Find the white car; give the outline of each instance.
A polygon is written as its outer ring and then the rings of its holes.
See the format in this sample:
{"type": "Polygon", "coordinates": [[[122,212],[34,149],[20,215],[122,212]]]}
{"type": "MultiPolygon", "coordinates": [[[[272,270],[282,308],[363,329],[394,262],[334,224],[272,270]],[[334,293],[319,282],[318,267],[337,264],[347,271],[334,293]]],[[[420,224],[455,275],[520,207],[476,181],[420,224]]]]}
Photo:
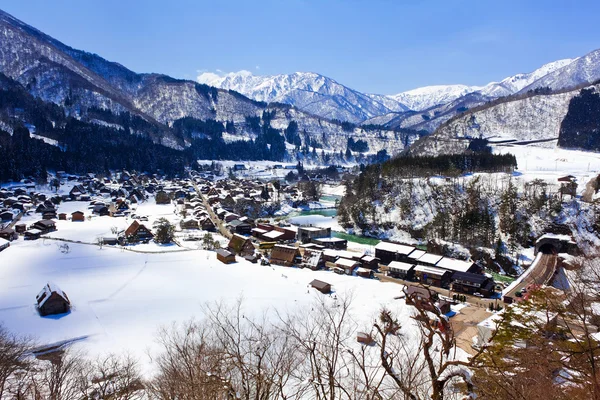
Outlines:
{"type": "Polygon", "coordinates": [[[484,297],[481,293],[477,292],[476,292],[472,294],[474,295],[474,296],[482,298],[484,297]]]}

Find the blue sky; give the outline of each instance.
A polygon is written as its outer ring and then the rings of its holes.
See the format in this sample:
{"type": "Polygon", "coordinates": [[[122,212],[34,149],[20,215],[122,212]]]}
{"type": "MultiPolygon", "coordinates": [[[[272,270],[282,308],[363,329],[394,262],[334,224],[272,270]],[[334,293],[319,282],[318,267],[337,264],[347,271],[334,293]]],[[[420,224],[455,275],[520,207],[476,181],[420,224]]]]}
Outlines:
{"type": "Polygon", "coordinates": [[[104,0],[100,1],[46,0],[1,0],[0,8],[29,24],[73,47],[96,53],[112,61],[116,61],[137,72],[160,72],[179,78],[195,79],[199,71],[229,71],[249,70],[257,74],[272,74],[308,71],[319,72],[359,91],[390,94],[426,85],[459,83],[478,86],[520,72],[528,72],[550,61],[579,56],[600,47],[600,25],[592,20],[600,14],[600,1],[475,0],[271,0],[259,1],[225,0],[201,1],[182,0],[162,1],[104,0]]]}

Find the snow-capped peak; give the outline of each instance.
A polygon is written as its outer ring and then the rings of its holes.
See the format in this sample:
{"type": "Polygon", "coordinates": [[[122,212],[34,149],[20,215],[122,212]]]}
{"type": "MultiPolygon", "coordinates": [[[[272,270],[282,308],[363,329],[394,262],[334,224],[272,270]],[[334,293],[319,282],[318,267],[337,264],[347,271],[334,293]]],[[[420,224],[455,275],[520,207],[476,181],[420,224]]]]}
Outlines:
{"type": "Polygon", "coordinates": [[[448,103],[467,94],[481,89],[480,87],[455,84],[457,85],[435,85],[422,87],[414,89],[391,96],[390,97],[404,104],[411,109],[417,111],[425,110],[436,105],[448,103]]]}
{"type": "Polygon", "coordinates": [[[198,82],[225,89],[234,90],[258,101],[287,103],[294,105],[310,113],[326,118],[343,120],[357,123],[369,118],[394,111],[404,111],[408,108],[395,101],[367,95],[349,88],[328,77],[312,72],[297,72],[289,74],[271,75],[255,75],[248,71],[243,70],[238,72],[225,73],[202,72],[197,78],[198,82]]]}

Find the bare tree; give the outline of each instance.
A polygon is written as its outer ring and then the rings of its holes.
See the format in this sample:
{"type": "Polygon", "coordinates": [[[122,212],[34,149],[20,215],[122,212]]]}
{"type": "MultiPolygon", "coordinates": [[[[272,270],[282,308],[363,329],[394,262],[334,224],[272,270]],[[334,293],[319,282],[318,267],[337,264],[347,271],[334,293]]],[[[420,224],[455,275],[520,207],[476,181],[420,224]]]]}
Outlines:
{"type": "Polygon", "coordinates": [[[144,398],[144,388],[138,366],[136,360],[128,355],[119,356],[114,354],[110,354],[99,358],[86,365],[88,366],[80,371],[80,379],[83,384],[83,388],[87,389],[84,398],[89,399],[134,400],[144,398]]]}
{"type": "Polygon", "coordinates": [[[26,355],[31,349],[32,344],[30,340],[16,336],[10,333],[0,324],[0,399],[5,399],[4,395],[10,393],[19,392],[18,388],[20,377],[30,368],[31,364],[30,360],[26,355]]]}
{"type": "Polygon", "coordinates": [[[448,320],[434,303],[435,294],[427,289],[430,297],[424,298],[417,293],[409,294],[405,289],[405,296],[414,306],[415,311],[411,319],[415,321],[419,332],[418,344],[413,347],[397,337],[401,326],[399,322],[388,310],[381,311],[380,320],[375,326],[380,342],[380,352],[381,364],[388,375],[402,392],[406,399],[415,400],[422,399],[443,400],[450,391],[449,385],[459,382],[465,383],[467,393],[471,393],[473,389],[470,377],[471,373],[468,369],[475,357],[470,361],[463,361],[456,358],[456,345],[453,330],[448,320]],[[392,339],[397,339],[396,344],[390,345],[392,339]]]}

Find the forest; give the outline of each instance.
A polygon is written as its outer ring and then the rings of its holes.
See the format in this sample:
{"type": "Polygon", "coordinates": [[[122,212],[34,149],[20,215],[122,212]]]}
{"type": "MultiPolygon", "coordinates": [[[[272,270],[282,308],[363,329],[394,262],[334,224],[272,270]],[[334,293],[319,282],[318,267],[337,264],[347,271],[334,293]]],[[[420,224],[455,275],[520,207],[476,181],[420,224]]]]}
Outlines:
{"type": "Polygon", "coordinates": [[[600,95],[593,89],[582,89],[579,95],[572,98],[569,104],[568,111],[561,125],[558,143],[559,147],[596,151],[600,151],[600,95]]]}

